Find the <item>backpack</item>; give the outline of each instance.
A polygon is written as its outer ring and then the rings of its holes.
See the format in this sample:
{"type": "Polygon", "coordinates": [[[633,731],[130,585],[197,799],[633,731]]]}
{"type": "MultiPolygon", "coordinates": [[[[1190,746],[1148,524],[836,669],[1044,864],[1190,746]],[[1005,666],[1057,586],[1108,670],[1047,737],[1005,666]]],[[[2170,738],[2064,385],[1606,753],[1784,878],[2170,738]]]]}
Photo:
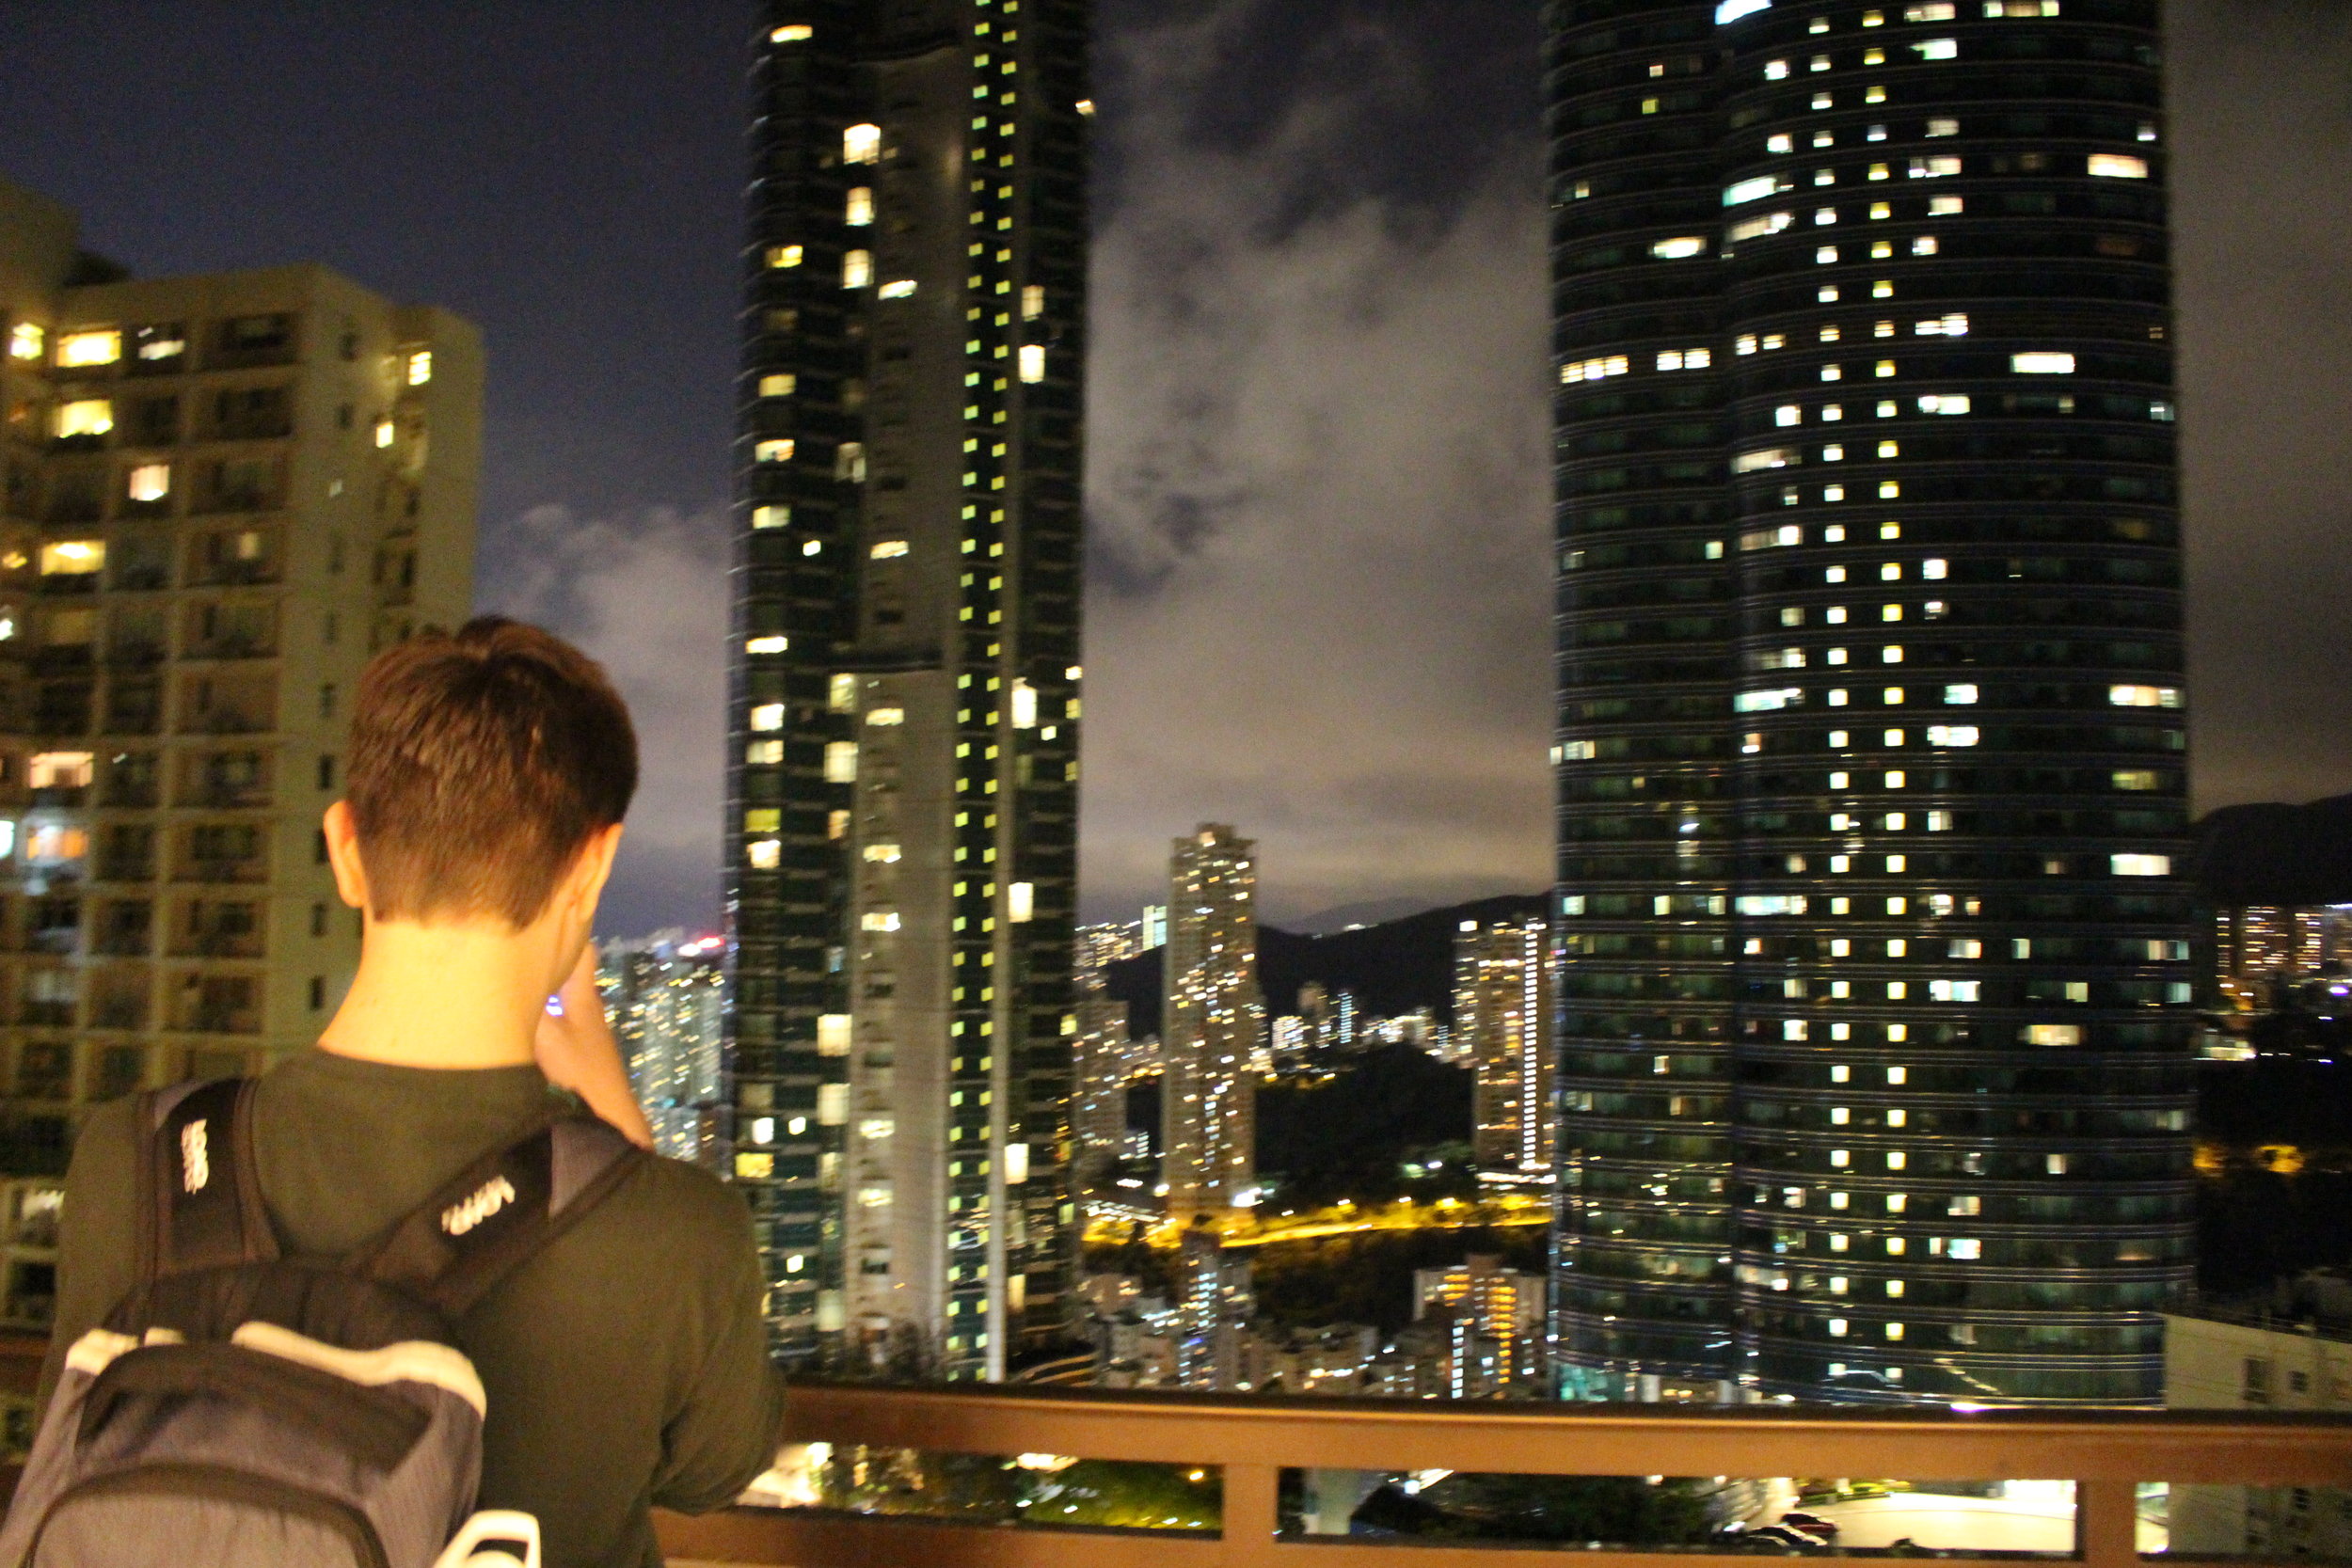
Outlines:
{"type": "Polygon", "coordinates": [[[645,1157],[618,1132],[587,1115],[554,1115],[469,1166],[380,1236],[342,1258],[283,1258],[262,1200],[252,1143],[253,1081],[224,1079],[140,1096],[136,1285],[110,1316],[71,1346],[0,1536],[0,1568],[455,1568],[464,1563],[539,1566],[537,1521],[506,1510],[475,1514],[485,1393],[452,1328],[493,1287],[585,1213],[645,1157]],[[494,1540],[520,1550],[474,1555],[494,1540]]]}

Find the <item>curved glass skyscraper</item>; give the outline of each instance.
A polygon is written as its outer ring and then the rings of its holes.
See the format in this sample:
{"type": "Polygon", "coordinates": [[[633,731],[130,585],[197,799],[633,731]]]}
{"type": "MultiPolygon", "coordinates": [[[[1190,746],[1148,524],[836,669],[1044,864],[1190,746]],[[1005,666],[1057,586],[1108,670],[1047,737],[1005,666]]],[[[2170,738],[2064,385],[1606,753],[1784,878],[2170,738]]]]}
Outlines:
{"type": "Polygon", "coordinates": [[[1554,1],[1547,12],[1557,388],[1563,1164],[1553,1334],[1570,1392],[1614,1397],[1808,1397],[1985,1402],[2153,1402],[2162,1371],[2157,1313],[2189,1280],[2187,958],[2185,767],[2169,284],[2154,0],[1554,1]]]}

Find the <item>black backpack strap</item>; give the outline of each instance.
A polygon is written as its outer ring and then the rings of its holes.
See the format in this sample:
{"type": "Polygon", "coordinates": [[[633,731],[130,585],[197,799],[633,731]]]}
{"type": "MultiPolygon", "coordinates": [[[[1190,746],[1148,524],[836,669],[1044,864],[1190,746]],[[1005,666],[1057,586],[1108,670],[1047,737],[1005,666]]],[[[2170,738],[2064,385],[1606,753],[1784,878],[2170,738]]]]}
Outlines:
{"type": "Polygon", "coordinates": [[[449,1321],[461,1317],[491,1289],[578,1221],[648,1156],[614,1129],[591,1116],[564,1116],[547,1122],[468,1166],[389,1231],[347,1259],[343,1266],[354,1274],[402,1289],[432,1305],[449,1321]]]}
{"type": "Polygon", "coordinates": [[[139,1097],[140,1124],[147,1134],[138,1145],[137,1267],[140,1283],[151,1286],[160,1276],[198,1269],[270,1261],[278,1258],[278,1243],[260,1193],[253,1140],[254,1079],[230,1079],[176,1086],[139,1097]]]}

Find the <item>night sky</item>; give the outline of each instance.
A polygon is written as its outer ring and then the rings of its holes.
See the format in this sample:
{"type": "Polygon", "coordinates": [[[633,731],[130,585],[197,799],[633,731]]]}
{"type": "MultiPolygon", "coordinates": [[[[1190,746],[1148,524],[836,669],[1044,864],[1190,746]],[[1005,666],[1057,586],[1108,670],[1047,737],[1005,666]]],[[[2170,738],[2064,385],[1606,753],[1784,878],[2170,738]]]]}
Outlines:
{"type": "MultiPolygon", "coordinates": [[[[1549,862],[1546,323],[1534,0],[1102,0],[1092,385],[1084,869],[1089,915],[1119,916],[1153,895],[1170,836],[1215,818],[1261,838],[1265,911],[1278,920],[1541,886],[1549,862]]],[[[0,173],[79,210],[87,245],[146,275],[321,260],[393,296],[447,305],[484,325],[491,356],[479,602],[563,628],[605,659],[635,705],[647,769],[604,924],[616,932],[716,919],[725,531],[746,5],[738,0],[507,0],[359,5],[0,0],[0,173]]],[[[2352,8],[2337,0],[2178,0],[2169,8],[2197,806],[2352,791],[2352,445],[2342,433],[2352,367],[2352,8]]]]}

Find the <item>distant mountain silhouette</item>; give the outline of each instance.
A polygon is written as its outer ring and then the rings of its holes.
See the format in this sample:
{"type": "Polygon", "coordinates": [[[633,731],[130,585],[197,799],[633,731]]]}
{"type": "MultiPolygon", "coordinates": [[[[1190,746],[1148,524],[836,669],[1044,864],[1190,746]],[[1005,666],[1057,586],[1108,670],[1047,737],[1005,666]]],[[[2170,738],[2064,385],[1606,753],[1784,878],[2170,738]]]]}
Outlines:
{"type": "Polygon", "coordinates": [[[2222,808],[2207,815],[2196,827],[2198,845],[2194,873],[2200,891],[2216,904],[2306,906],[2352,902],[2352,793],[2302,804],[2255,803],[2222,808]]]}
{"type": "MultiPolygon", "coordinates": [[[[1519,918],[1543,912],[1543,895],[1507,895],[1434,909],[1355,929],[1321,936],[1304,935],[1271,927],[1260,927],[1258,955],[1261,980],[1270,1017],[1297,1011],[1299,989],[1310,981],[1354,992],[1360,1018],[1392,1016],[1428,1006],[1441,1021],[1452,1021],[1453,940],[1462,921],[1519,918]]],[[[1107,967],[1105,987],[1112,997],[1129,1004],[1131,1031],[1137,1037],[1159,1032],[1164,955],[1158,948],[1107,967]]]]}

